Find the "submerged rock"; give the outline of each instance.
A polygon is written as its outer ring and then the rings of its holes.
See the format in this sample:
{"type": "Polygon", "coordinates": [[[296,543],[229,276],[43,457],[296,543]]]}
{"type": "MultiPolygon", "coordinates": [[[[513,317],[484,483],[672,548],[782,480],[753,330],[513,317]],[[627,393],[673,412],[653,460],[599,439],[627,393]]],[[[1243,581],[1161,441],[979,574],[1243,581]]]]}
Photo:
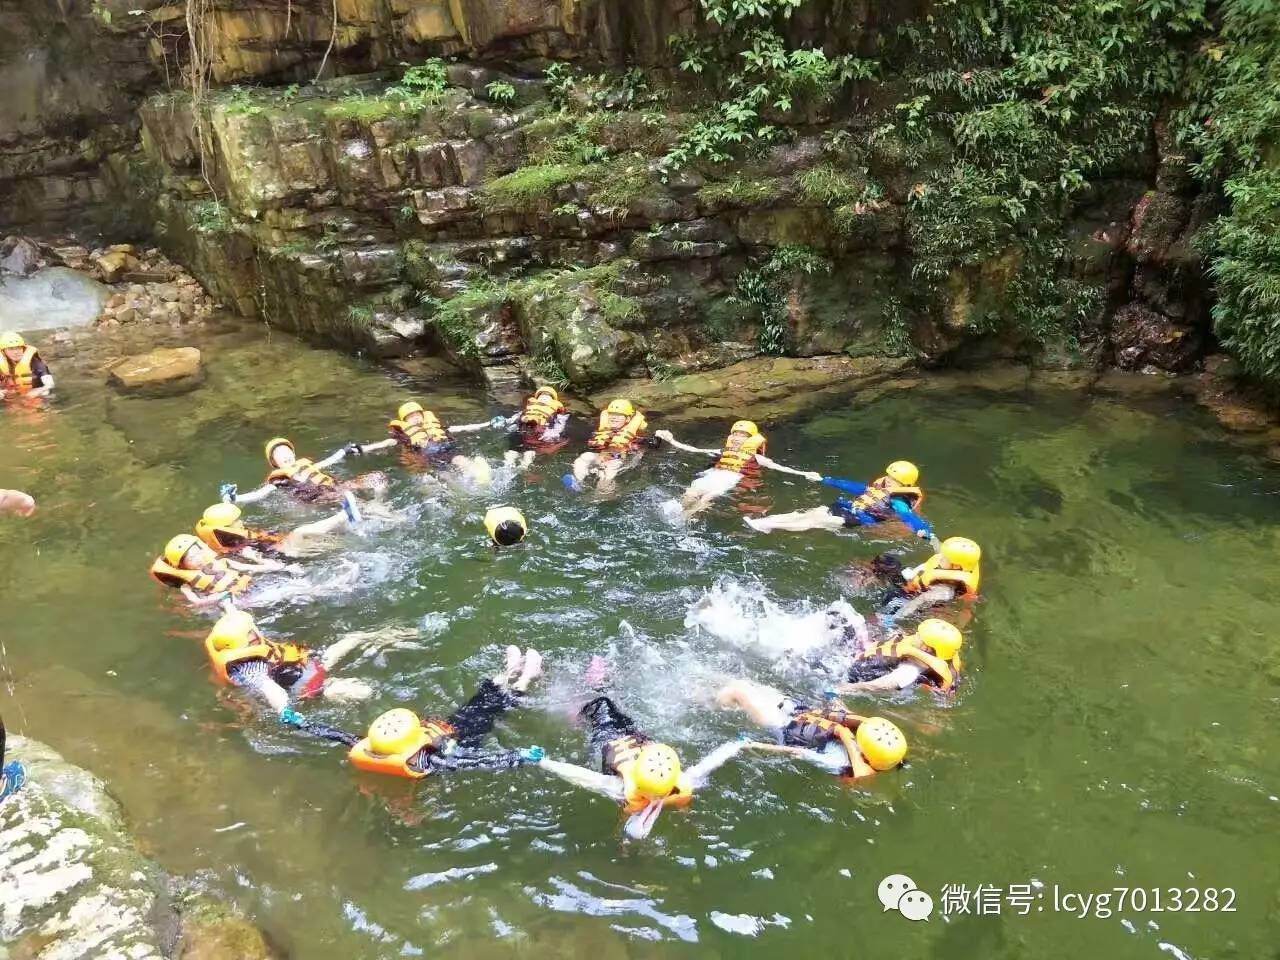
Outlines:
{"type": "Polygon", "coordinates": [[[68,763],[48,746],[20,737],[10,737],[10,752],[27,766],[28,780],[23,789],[0,806],[0,943],[9,944],[12,956],[42,960],[88,957],[126,957],[136,960],[165,957],[165,943],[152,920],[166,909],[165,877],[155,864],[141,855],[124,831],[121,810],[99,779],[68,763]]]}
{"type": "Polygon", "coordinates": [[[93,322],[98,316],[109,295],[108,289],[90,277],[65,267],[53,267],[40,270],[27,277],[0,279],[0,319],[6,329],[31,330],[83,325],[93,322]]]}
{"type": "Polygon", "coordinates": [[[203,379],[201,352],[195,347],[160,348],[143,355],[128,357],[110,367],[110,383],[125,392],[140,393],[151,395],[171,395],[195,389],[203,379]]]}

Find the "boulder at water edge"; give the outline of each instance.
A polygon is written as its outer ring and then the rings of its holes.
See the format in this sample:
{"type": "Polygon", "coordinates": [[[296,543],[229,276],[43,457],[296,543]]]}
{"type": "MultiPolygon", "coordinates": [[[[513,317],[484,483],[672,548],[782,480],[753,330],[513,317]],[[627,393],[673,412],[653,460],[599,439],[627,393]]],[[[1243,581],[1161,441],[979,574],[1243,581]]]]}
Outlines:
{"type": "Polygon", "coordinates": [[[112,365],[109,370],[110,383],[123,392],[149,396],[168,396],[187,392],[199,386],[203,378],[201,352],[193,347],[156,349],[146,354],[128,357],[112,365]]]}

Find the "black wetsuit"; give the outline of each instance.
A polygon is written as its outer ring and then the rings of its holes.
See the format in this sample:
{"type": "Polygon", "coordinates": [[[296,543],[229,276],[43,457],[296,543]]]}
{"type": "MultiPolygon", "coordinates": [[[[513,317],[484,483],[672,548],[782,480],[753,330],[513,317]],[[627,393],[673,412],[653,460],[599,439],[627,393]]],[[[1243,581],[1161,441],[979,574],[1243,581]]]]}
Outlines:
{"type": "Polygon", "coordinates": [[[467,769],[503,769],[515,767],[525,762],[517,750],[487,751],[480,748],[482,741],[491,732],[498,717],[520,703],[521,696],[486,679],[480,685],[473,697],[454,712],[447,722],[454,728],[454,735],[443,743],[437,742],[424,748],[409,761],[409,765],[418,770],[434,773],[467,769]]]}

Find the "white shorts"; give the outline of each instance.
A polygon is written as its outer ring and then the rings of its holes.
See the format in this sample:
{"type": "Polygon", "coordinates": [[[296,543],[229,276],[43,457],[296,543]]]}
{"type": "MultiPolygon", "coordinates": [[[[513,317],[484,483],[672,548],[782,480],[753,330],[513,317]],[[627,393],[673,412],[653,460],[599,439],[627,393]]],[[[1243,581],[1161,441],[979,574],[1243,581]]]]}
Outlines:
{"type": "Polygon", "coordinates": [[[703,496],[713,497],[722,495],[732,490],[742,480],[742,474],[734,471],[712,468],[703,472],[690,484],[689,493],[696,493],[703,496]]]}

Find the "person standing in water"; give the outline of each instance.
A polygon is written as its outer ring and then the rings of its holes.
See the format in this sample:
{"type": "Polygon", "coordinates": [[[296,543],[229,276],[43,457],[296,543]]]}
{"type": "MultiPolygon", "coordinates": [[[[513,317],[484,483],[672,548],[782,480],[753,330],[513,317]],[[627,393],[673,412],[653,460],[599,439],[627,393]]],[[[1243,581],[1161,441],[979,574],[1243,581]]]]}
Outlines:
{"type": "Polygon", "coordinates": [[[47,395],[55,388],[54,380],[48,365],[40,356],[36,348],[27,344],[23,337],[15,332],[5,332],[0,335],[0,400],[12,396],[42,397],[47,395]]]}
{"type": "Polygon", "coordinates": [[[634,721],[607,696],[600,696],[585,705],[577,716],[588,727],[588,750],[601,752],[600,772],[572,764],[545,758],[537,764],[540,768],[570,783],[603,795],[619,803],[629,816],[625,828],[629,836],[639,840],[648,835],[664,807],[680,808],[691,804],[695,791],[706,784],[712,773],[739,753],[746,745],[736,740],[719,746],[686,772],[682,768],[679,756],[673,748],[640,731],[634,721]]]}
{"type": "Polygon", "coordinates": [[[386,477],[379,473],[371,473],[345,481],[339,481],[325,472],[327,468],[343,460],[346,455],[346,450],[339,450],[319,462],[298,457],[293,443],[286,438],[276,437],[265,443],[264,450],[268,465],[272,468],[264,484],[259,489],[240,494],[234,484],[225,484],[221,490],[223,500],[239,504],[259,502],[281,489],[302,502],[331,502],[343,500],[343,493],[359,490],[377,494],[386,489],[386,477]]]}
{"type": "Polygon", "coordinates": [[[754,750],[794,756],[845,777],[862,779],[900,766],[907,754],[907,742],[901,730],[889,720],[879,717],[864,717],[850,713],[835,703],[820,709],[809,707],[773,688],[746,680],[738,680],[723,687],[715,697],[721,709],[741,709],[757,724],[770,730],[777,739],[776,743],[751,742],[745,745],[754,750]]]}
{"type": "Polygon", "coordinates": [[[217,555],[232,556],[252,562],[296,556],[302,551],[307,541],[330,535],[358,520],[360,515],[352,493],[343,494],[343,510],[325,519],[300,526],[286,533],[249,528],[242,521],[242,512],[236,504],[222,502],[209,506],[195,526],[195,535],[217,555]]]}
{"type": "Polygon", "coordinates": [[[482,683],[474,696],[447,719],[421,717],[405,707],[387,711],[374,720],[364,738],[348,735],[341,741],[350,745],[349,762],[361,771],[417,780],[433,774],[472,769],[506,769],[538,761],[544,753],[537,747],[515,750],[484,750],[481,745],[500,716],[522,703],[529,686],[542,672],[542,656],[531,648],[522,654],[517,646],[507,647],[505,670],[482,683]]]}
{"type": "Polygon", "coordinates": [[[918,485],[919,471],[914,463],[899,460],[889,464],[882,476],[868,483],[823,476],[817,477],[822,483],[852,495],[853,499],[840,497],[828,508],[820,507],[784,514],[745,519],[746,524],[759,532],[785,531],[800,532],[817,529],[831,530],[878,525],[893,520],[902,521],[921,539],[935,539],[931,525],[919,515],[918,510],[924,499],[924,493],[918,485]]]}
{"type": "Polygon", "coordinates": [[[818,482],[822,477],[820,473],[794,469],[780,464],[765,455],[767,441],[755,422],[741,419],[733,424],[722,448],[718,450],[693,447],[676,440],[669,430],[655,431],[655,436],[682,451],[715,457],[713,465],[698,475],[685,492],[680,502],[681,513],[686,520],[710,506],[715,499],[733,490],[747,474],[758,470],[760,466],[818,482]]]}
{"type": "Polygon", "coordinates": [[[588,449],[574,461],[572,472],[564,477],[565,486],[573,490],[581,490],[584,482],[591,476],[597,476],[597,489],[605,491],[611,488],[619,473],[639,463],[642,448],[656,446],[658,441],[645,435],[647,420],[629,399],[617,398],[610,402],[599,416],[597,429],[587,443],[588,449]]]}

